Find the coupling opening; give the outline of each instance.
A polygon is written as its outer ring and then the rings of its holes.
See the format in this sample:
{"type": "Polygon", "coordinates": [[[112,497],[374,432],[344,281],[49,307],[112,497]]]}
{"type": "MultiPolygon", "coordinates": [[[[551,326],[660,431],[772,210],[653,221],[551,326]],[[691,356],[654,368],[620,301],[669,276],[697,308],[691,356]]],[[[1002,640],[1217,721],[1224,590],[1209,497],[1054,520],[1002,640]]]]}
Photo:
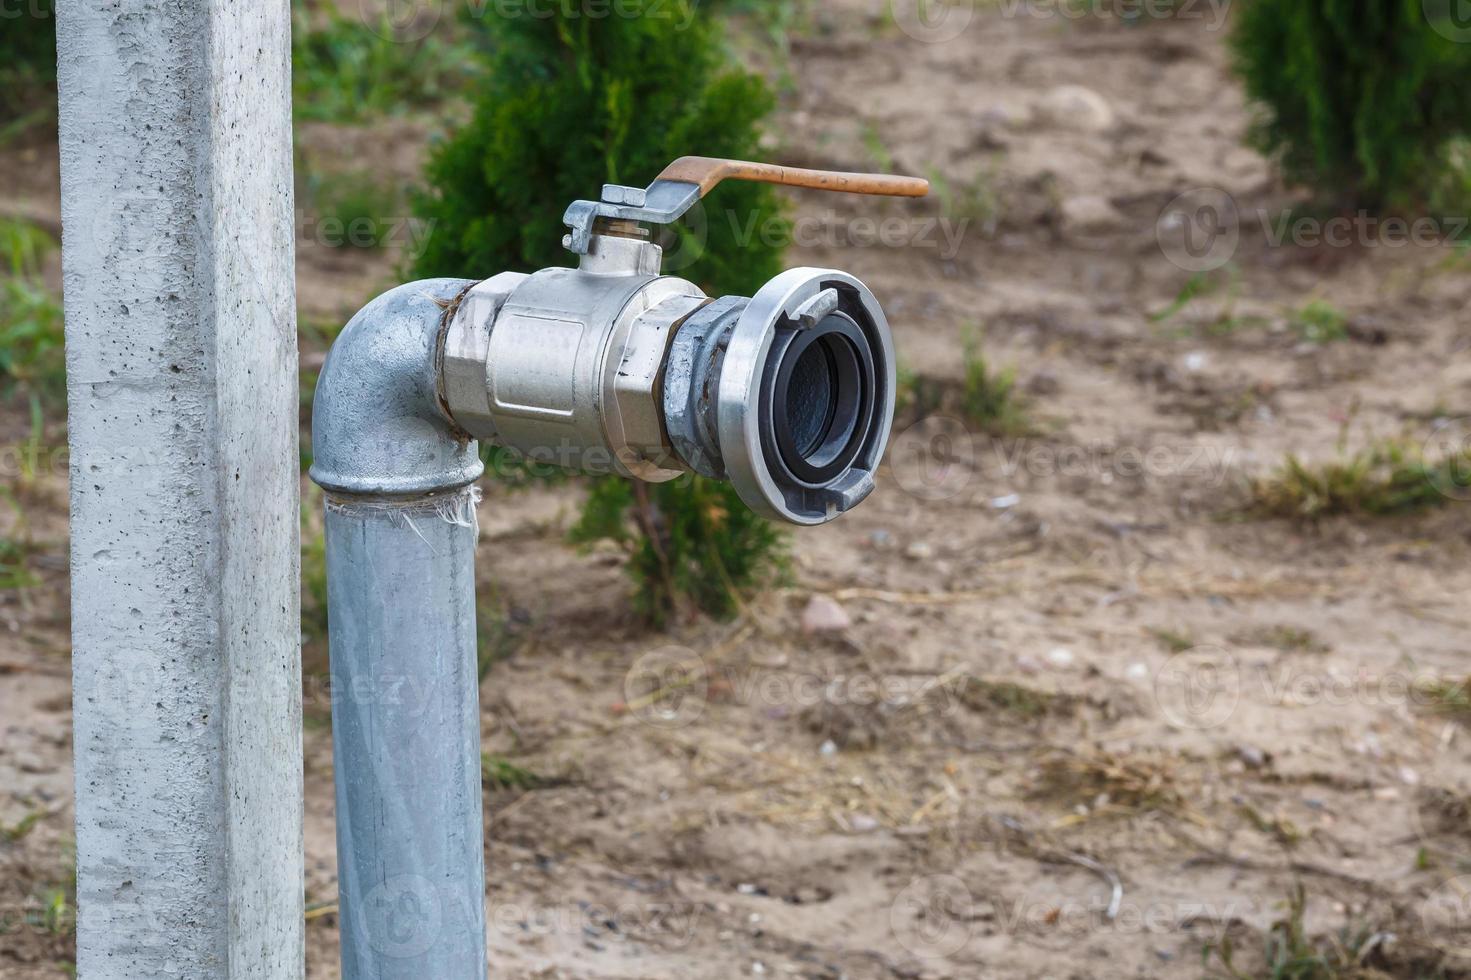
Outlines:
{"type": "Polygon", "coordinates": [[[781,328],[768,356],[763,382],[767,390],[761,418],[763,449],[776,465],[777,475],[814,490],[842,476],[859,455],[872,428],[876,396],[876,371],[872,347],[861,328],[846,314],[834,312],[816,326],[804,329],[788,326],[781,328]]]}
{"type": "Polygon", "coordinates": [[[750,507],[765,516],[802,525],[825,524],[854,507],[874,489],[874,474],[887,444],[894,408],[894,357],[888,325],[872,293],[856,278],[834,269],[791,269],[768,282],[749,302],[738,301],[723,309],[712,303],[707,324],[696,333],[714,355],[707,371],[696,358],[695,378],[681,389],[690,408],[672,407],[670,433],[676,447],[713,448],[723,473],[750,507]],[[712,420],[710,440],[683,419],[712,420]],[[697,392],[714,392],[713,405],[690,398],[697,392]],[[696,439],[680,435],[693,428],[696,439]]]}

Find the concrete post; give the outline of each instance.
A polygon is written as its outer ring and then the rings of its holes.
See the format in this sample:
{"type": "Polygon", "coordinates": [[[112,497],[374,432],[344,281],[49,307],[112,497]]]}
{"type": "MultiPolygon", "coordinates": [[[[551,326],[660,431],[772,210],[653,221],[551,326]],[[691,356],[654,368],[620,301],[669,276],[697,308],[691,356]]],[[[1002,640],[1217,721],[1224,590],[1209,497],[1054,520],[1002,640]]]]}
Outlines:
{"type": "Polygon", "coordinates": [[[299,491],[297,359],[293,284],[289,0],[59,0],[57,12],[70,445],[78,899],[78,968],[81,978],[299,978],[303,976],[302,813],[298,581],[299,491]]]}

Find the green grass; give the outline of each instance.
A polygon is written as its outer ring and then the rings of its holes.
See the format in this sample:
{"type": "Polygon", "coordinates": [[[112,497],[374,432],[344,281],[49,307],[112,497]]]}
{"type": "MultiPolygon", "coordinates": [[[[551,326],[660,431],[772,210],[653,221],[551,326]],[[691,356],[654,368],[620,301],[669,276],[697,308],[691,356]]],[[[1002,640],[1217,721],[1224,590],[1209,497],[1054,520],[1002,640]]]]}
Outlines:
{"type": "MultiPolygon", "coordinates": [[[[1219,338],[1229,337],[1247,329],[1266,329],[1272,322],[1264,316],[1237,313],[1237,304],[1244,288],[1239,268],[1228,264],[1220,270],[1192,273],[1167,306],[1147,316],[1152,324],[1168,325],[1202,299],[1220,295],[1215,312],[1207,317],[1195,317],[1193,323],[1184,329],[1170,332],[1175,336],[1185,336],[1197,333],[1219,338]]],[[[1346,335],[1346,320],[1326,303],[1314,302],[1287,314],[1288,327],[1301,339],[1319,342],[1341,339],[1346,335]]]]}
{"type": "Polygon", "coordinates": [[[1465,723],[1471,723],[1471,677],[1459,680],[1449,680],[1445,679],[1423,682],[1417,686],[1417,697],[1430,711],[1457,719],[1465,723]]]}
{"type": "Polygon", "coordinates": [[[309,170],[305,183],[306,195],[316,219],[311,235],[314,242],[327,247],[372,250],[381,249],[406,218],[402,197],[396,189],[382,183],[368,170],[339,173],[323,173],[309,170]]]}
{"type": "Polygon", "coordinates": [[[1072,695],[1033,688],[1009,681],[968,676],[958,691],[958,698],[971,709],[983,714],[991,714],[998,710],[1026,719],[1038,719],[1049,716],[1069,716],[1077,710],[1079,699],[1072,695]]]}
{"type": "Polygon", "coordinates": [[[1386,516],[1408,514],[1441,506],[1455,499],[1445,491],[1471,488],[1471,459],[1464,454],[1439,460],[1427,459],[1418,446],[1405,439],[1382,439],[1353,454],[1340,453],[1337,459],[1312,465],[1291,454],[1276,472],[1251,482],[1249,509],[1258,515],[1311,521],[1332,516],[1386,516]]]}
{"type": "MultiPolygon", "coordinates": [[[[1196,272],[1186,281],[1168,306],[1161,310],[1149,315],[1150,322],[1158,324],[1168,323],[1185,310],[1195,299],[1215,293],[1221,286],[1221,280],[1211,272],[1196,272]]],[[[1231,281],[1234,285],[1234,272],[1231,281]]]]}
{"type": "Polygon", "coordinates": [[[29,566],[29,549],[24,544],[5,538],[0,538],[0,590],[8,591],[33,587],[39,584],[39,580],[29,566]]]}
{"type": "Polygon", "coordinates": [[[1205,946],[1205,958],[1208,964],[1213,955],[1219,958],[1226,975],[1234,980],[1368,980],[1392,976],[1370,965],[1379,953],[1378,944],[1391,932],[1360,924],[1350,924],[1331,935],[1312,937],[1304,926],[1308,901],[1304,887],[1298,882],[1288,896],[1284,915],[1272,924],[1263,937],[1263,969],[1247,972],[1236,964],[1234,947],[1229,938],[1205,946]]]}
{"type": "Polygon", "coordinates": [[[1013,437],[1029,434],[1034,428],[1016,386],[1015,370],[1011,368],[993,369],[987,360],[976,337],[968,335],[964,342],[964,376],[961,393],[961,410],[967,422],[989,435],[1000,437],[1013,437]]]}
{"type": "Polygon", "coordinates": [[[1193,648],[1196,644],[1194,638],[1187,630],[1162,627],[1155,627],[1148,630],[1150,634],[1161,646],[1166,651],[1172,653],[1180,653],[1193,648]]]}
{"type": "Polygon", "coordinates": [[[879,172],[890,173],[894,172],[895,166],[892,154],[874,122],[870,121],[865,123],[862,132],[862,140],[865,150],[873,164],[879,172]]]}
{"type": "Polygon", "coordinates": [[[1348,337],[1347,318],[1343,313],[1325,301],[1313,300],[1292,314],[1288,322],[1289,329],[1303,341],[1320,344],[1342,340],[1348,337]]]}
{"type": "Polygon", "coordinates": [[[897,372],[897,383],[896,410],[900,417],[907,419],[921,419],[942,411],[945,399],[945,386],[941,381],[918,372],[900,363],[897,372]]]}
{"type": "Polygon", "coordinates": [[[443,26],[422,39],[396,38],[386,16],[371,26],[362,19],[331,8],[324,18],[313,19],[298,8],[293,29],[293,92],[296,119],[305,121],[360,122],[440,103],[464,89],[471,75],[464,47],[444,40],[443,26]]]}
{"type": "Polygon", "coordinates": [[[310,485],[303,496],[301,522],[301,628],[304,640],[309,643],[325,643],[328,633],[327,613],[328,601],[324,530],[321,518],[322,503],[320,491],[310,485]]]}
{"type": "Polygon", "coordinates": [[[0,392],[8,396],[22,390],[48,397],[64,397],[65,376],[63,314],[61,303],[41,279],[41,266],[56,244],[44,231],[27,223],[0,219],[0,260],[4,266],[4,279],[0,281],[0,392]]]}
{"type": "Polygon", "coordinates": [[[513,763],[504,757],[487,754],[482,754],[482,773],[484,781],[492,791],[500,791],[516,789],[525,790],[537,789],[549,785],[550,781],[541,776],[513,763]]]}
{"type": "Polygon", "coordinates": [[[792,36],[811,34],[813,27],[813,0],[708,0],[703,6],[713,13],[731,18],[747,18],[763,36],[760,42],[763,53],[774,57],[777,76],[777,86],[784,92],[795,92],[797,85],[791,65],[792,36]]]}
{"type": "Polygon", "coordinates": [[[482,684],[495,664],[510,658],[523,643],[524,628],[511,613],[481,602],[477,607],[477,678],[482,684]]]}
{"type": "Polygon", "coordinates": [[[942,215],[953,221],[978,225],[983,235],[992,236],[1003,218],[1003,206],[996,185],[995,171],[990,169],[981,171],[969,181],[951,182],[933,167],[926,172],[931,185],[931,195],[937,200],[942,215]]]}
{"type": "Polygon", "coordinates": [[[1287,653],[1326,653],[1330,648],[1317,637],[1311,630],[1280,623],[1257,626],[1240,632],[1231,636],[1231,641],[1241,645],[1266,647],[1287,653]]]}
{"type": "Polygon", "coordinates": [[[0,590],[16,590],[29,588],[40,584],[40,580],[31,569],[29,560],[33,550],[29,517],[21,501],[33,491],[39,478],[47,450],[44,444],[44,420],[39,395],[30,395],[31,432],[19,457],[19,469],[11,483],[0,487],[0,503],[13,514],[9,534],[0,537],[0,590]]]}
{"type": "Polygon", "coordinates": [[[0,823],[0,838],[6,842],[12,844],[19,842],[27,836],[47,813],[44,809],[37,809],[27,812],[16,824],[9,826],[0,823]]]}

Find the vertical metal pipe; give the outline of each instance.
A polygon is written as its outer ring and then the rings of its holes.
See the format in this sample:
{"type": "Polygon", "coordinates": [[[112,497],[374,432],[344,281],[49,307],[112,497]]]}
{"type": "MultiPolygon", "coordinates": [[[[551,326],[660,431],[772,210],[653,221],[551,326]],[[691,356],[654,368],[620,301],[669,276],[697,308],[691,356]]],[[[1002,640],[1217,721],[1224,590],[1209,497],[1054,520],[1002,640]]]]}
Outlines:
{"type": "Polygon", "coordinates": [[[326,534],[343,977],[347,980],[474,980],[485,976],[484,883],[475,610],[473,489],[465,488],[443,496],[396,499],[328,498],[326,534]]]}
{"type": "Polygon", "coordinates": [[[399,287],[374,300],[354,317],[334,343],[319,379],[313,408],[313,479],[326,490],[326,538],[342,967],[343,980],[483,980],[486,971],[483,844],[475,617],[475,480],[483,470],[475,441],[453,427],[439,406],[437,361],[440,335],[469,281],[431,280],[399,287]]]}

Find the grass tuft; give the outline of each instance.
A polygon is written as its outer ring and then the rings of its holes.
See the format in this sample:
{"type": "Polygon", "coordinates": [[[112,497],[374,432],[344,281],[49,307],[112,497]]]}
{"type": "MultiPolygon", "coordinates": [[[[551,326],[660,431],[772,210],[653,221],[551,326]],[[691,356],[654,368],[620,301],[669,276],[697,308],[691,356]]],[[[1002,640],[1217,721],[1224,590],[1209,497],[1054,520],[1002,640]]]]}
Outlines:
{"type": "Polygon", "coordinates": [[[1043,760],[1036,785],[1037,795],[1059,797],[1072,803],[1090,806],[1094,809],[1128,813],[1155,811],[1178,814],[1188,812],[1188,803],[1178,786],[1173,770],[1159,758],[1091,751],[1087,752],[1059,752],[1043,760]]]}
{"type": "Polygon", "coordinates": [[[1303,341],[1316,344],[1325,344],[1348,338],[1347,317],[1341,311],[1323,300],[1313,300],[1293,313],[1288,322],[1289,329],[1303,341]]]}
{"type": "Polygon", "coordinates": [[[487,754],[482,754],[482,774],[485,782],[492,791],[518,790],[532,790],[545,787],[550,784],[549,780],[513,763],[504,757],[487,754]]]}
{"type": "Polygon", "coordinates": [[[958,697],[966,706],[978,712],[988,714],[998,710],[1029,719],[1071,716],[1077,712],[1081,699],[1074,695],[1037,689],[1013,682],[970,676],[958,690],[958,697]]]}
{"type": "Polygon", "coordinates": [[[1277,471],[1251,482],[1249,511],[1261,516],[1313,521],[1331,516],[1385,516],[1413,513],[1444,505],[1471,487],[1471,457],[1464,453],[1438,460],[1427,459],[1420,448],[1404,439],[1384,439],[1356,452],[1324,463],[1310,464],[1291,454],[1277,471]]]}
{"type": "Polygon", "coordinates": [[[1392,933],[1362,925],[1350,924],[1335,934],[1317,937],[1310,936],[1304,922],[1308,903],[1304,887],[1298,882],[1289,895],[1285,915],[1271,924],[1263,938],[1264,969],[1247,972],[1236,965],[1234,944],[1228,938],[1206,946],[1205,959],[1218,956],[1227,975],[1235,980],[1370,980],[1386,980],[1393,975],[1370,964],[1380,958],[1382,944],[1392,938],[1392,933]]]}
{"type": "Polygon", "coordinates": [[[1149,634],[1169,653],[1180,653],[1192,649],[1197,645],[1188,630],[1163,627],[1155,627],[1148,630],[1149,634]]]}
{"type": "Polygon", "coordinates": [[[973,336],[967,336],[964,342],[965,371],[961,395],[961,409],[967,421],[989,435],[1000,437],[1017,437],[1030,434],[1034,428],[1016,384],[1015,370],[1011,368],[992,369],[981,349],[979,341],[973,336]]]}
{"type": "Polygon", "coordinates": [[[1233,634],[1230,638],[1231,642],[1241,646],[1260,646],[1288,653],[1327,653],[1330,648],[1309,629],[1279,623],[1253,627],[1233,634]]]}
{"type": "Polygon", "coordinates": [[[1417,697],[1420,702],[1433,712],[1454,718],[1464,723],[1471,723],[1471,677],[1460,680],[1441,679],[1425,681],[1417,685],[1417,697]]]}
{"type": "Polygon", "coordinates": [[[1004,208],[994,169],[984,169],[969,181],[952,182],[932,167],[927,175],[942,215],[959,225],[961,230],[973,224],[978,226],[983,237],[989,238],[994,236],[1004,217],[1004,208]]]}

